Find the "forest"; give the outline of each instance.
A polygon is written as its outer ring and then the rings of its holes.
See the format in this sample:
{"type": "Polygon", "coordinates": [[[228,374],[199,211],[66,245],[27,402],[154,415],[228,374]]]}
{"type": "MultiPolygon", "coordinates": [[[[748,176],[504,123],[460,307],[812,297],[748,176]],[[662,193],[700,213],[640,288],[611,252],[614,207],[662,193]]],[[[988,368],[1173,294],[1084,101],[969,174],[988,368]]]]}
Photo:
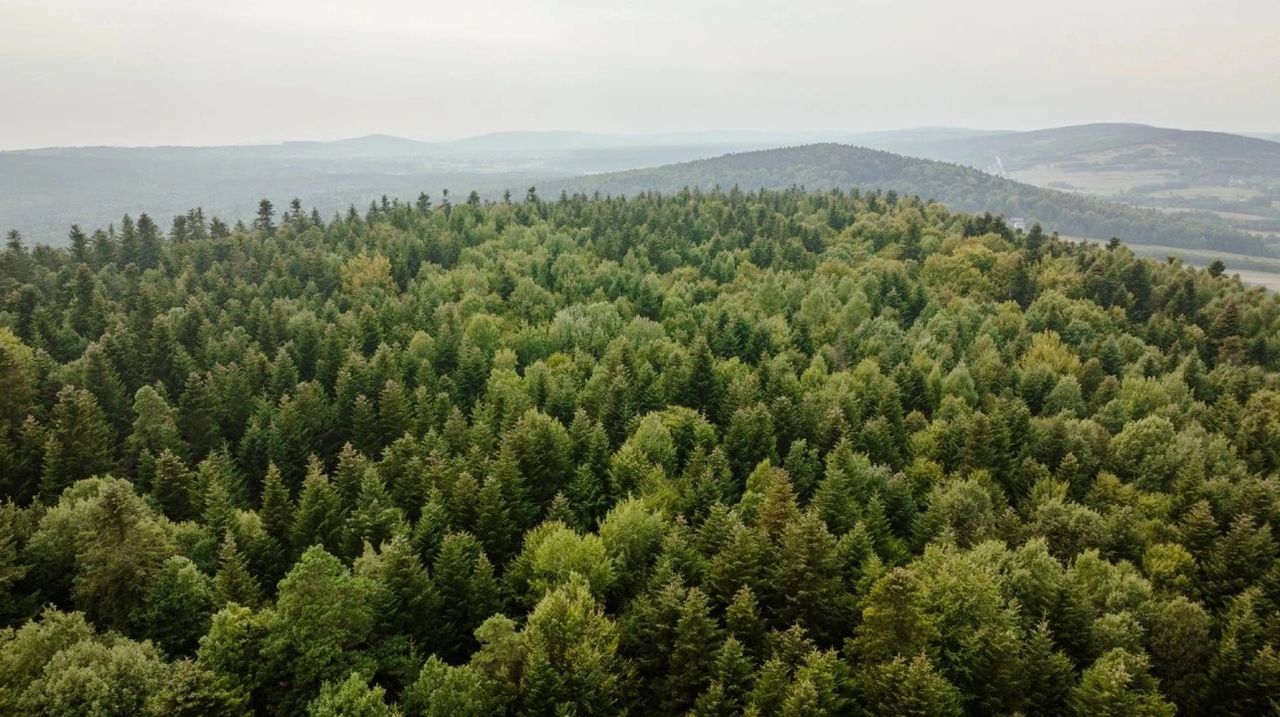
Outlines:
{"type": "Polygon", "coordinates": [[[386,199],[327,218],[295,201],[280,211],[264,199],[252,224],[219,221],[194,208],[164,229],[146,213],[94,231],[72,227],[65,247],[31,245],[11,231],[0,263],[0,715],[553,716],[1252,715],[1280,713],[1280,566],[1274,526],[1280,517],[1280,300],[1221,272],[1139,259],[1120,242],[1089,245],[891,191],[692,191],[544,198],[532,187],[523,196],[386,199]]]}

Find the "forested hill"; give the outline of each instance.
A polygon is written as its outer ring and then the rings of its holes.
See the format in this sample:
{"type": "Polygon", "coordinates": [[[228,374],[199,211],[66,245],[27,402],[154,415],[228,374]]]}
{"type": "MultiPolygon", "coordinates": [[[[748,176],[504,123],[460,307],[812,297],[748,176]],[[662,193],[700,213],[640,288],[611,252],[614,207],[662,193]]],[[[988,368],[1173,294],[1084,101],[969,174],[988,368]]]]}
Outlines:
{"type": "Polygon", "coordinates": [[[899,155],[860,147],[830,143],[729,154],[721,157],[652,168],[597,175],[555,182],[545,186],[578,191],[629,194],[652,190],[671,192],[687,187],[740,187],[744,189],[803,187],[818,189],[835,187],[891,190],[897,193],[935,199],[958,211],[995,213],[1039,223],[1065,235],[1104,240],[1117,236],[1128,242],[1231,252],[1256,256],[1280,256],[1280,240],[1260,238],[1225,226],[1198,223],[1184,218],[1081,195],[1024,184],[959,165],[899,155]]]}
{"type": "Polygon", "coordinates": [[[1089,195],[1140,207],[1155,208],[1194,221],[1260,233],[1280,234],[1280,144],[1263,138],[1218,132],[1192,131],[1135,124],[1099,123],[1021,132],[1002,132],[948,136],[925,130],[909,130],[868,137],[855,143],[902,154],[959,163],[1036,185],[1089,195]]]}
{"type": "MultiPolygon", "coordinates": [[[[1124,245],[1077,244],[898,194],[783,190],[596,199],[385,203],[326,222],[301,208],[276,216],[267,203],[252,229],[211,228],[196,211],[170,241],[147,216],[56,250],[11,239],[0,261],[0,715],[657,716],[1263,715],[1280,703],[1280,478],[1280,297],[1203,270],[1136,259],[1124,245]]],[[[901,158],[822,146],[759,156],[811,158],[793,182],[819,186],[856,175],[836,157],[901,158]]],[[[748,184],[767,182],[756,156],[723,159],[748,184]]]]}
{"type": "Polygon", "coordinates": [[[1220,132],[1186,130],[1125,123],[1095,123],[1020,132],[995,132],[954,137],[932,136],[926,131],[904,131],[881,138],[874,146],[907,154],[961,163],[977,167],[988,167],[997,155],[1008,170],[1055,163],[1091,163],[1100,168],[1136,167],[1171,171],[1192,185],[1226,184],[1228,179],[1274,185],[1280,178],[1280,144],[1263,138],[1220,132]]]}

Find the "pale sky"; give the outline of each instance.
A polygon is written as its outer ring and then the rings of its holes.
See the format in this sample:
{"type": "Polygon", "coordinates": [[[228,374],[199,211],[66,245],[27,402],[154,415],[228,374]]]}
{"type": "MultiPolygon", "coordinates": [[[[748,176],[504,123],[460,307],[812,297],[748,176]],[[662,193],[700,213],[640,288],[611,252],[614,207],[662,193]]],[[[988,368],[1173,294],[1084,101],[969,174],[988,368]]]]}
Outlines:
{"type": "Polygon", "coordinates": [[[505,130],[569,129],[606,132],[660,132],[722,129],[859,131],[931,125],[1024,129],[1097,121],[1134,121],[1174,127],[1236,131],[1280,131],[1280,0],[733,0],[454,0],[0,0],[0,148],[103,144],[216,144],[338,138],[381,132],[423,139],[444,139],[505,130]]]}

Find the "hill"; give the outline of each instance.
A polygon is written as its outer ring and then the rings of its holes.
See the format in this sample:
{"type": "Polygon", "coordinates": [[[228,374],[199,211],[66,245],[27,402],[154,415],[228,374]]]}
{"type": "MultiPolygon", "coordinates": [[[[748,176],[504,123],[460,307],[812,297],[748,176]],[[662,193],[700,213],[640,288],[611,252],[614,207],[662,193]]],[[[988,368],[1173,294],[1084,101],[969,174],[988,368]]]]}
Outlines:
{"type": "Polygon", "coordinates": [[[1104,240],[1114,236],[1135,243],[1164,245],[1199,250],[1208,249],[1256,255],[1280,256],[1280,239],[1255,237],[1227,227],[1199,222],[1072,193],[1042,188],[985,173],[969,167],[840,144],[819,144],[731,154],[720,157],[660,167],[551,182],[548,188],[611,194],[633,194],[645,191],[673,192],[688,187],[712,188],[737,186],[747,189],[800,186],[812,189],[837,188],[877,189],[932,199],[965,212],[992,212],[1043,224],[1045,228],[1067,235],[1104,240]]]}
{"type": "Polygon", "coordinates": [[[1186,214],[1198,221],[1222,224],[1253,232],[1280,232],[1280,144],[1271,137],[1254,137],[1218,132],[1171,129],[1138,124],[1100,123],[1023,132],[1007,132],[942,138],[923,132],[903,132],[889,136],[860,138],[859,143],[898,153],[963,164],[1040,186],[1099,196],[1171,213],[1186,214]]]}
{"type": "MultiPolygon", "coordinates": [[[[1094,125],[1025,134],[950,128],[921,128],[864,134],[830,133],[706,132],[629,135],[570,132],[506,132],[446,142],[426,142],[381,134],[336,141],[213,147],[86,147],[0,152],[0,228],[17,228],[32,241],[63,245],[71,223],[100,228],[145,211],[162,224],[196,206],[230,222],[252,218],[259,197],[283,204],[294,197],[328,217],[388,196],[438,195],[447,188],[460,197],[473,190],[496,199],[507,189],[520,196],[532,184],[546,191],[564,188],[678,189],[686,184],[705,186],[854,186],[898,191],[936,199],[964,211],[990,211],[1039,221],[1069,235],[1102,239],[1119,236],[1130,242],[1261,256],[1275,254],[1270,235],[1280,230],[1262,215],[1272,210],[1232,203],[1235,213],[1208,211],[1227,199],[1179,199],[1177,208],[1120,194],[1106,198],[1161,210],[1137,212],[1088,195],[1057,175],[1036,174],[1056,157],[1097,155],[1126,142],[1152,141],[1152,131],[1180,139],[1183,155],[1199,146],[1196,162],[1236,166],[1252,154],[1251,167],[1267,167],[1275,143],[1216,133],[1184,133],[1130,125],[1094,125]],[[817,139],[834,139],[947,160],[946,165],[828,145],[816,150],[802,148],[817,139]],[[1024,184],[982,174],[955,164],[978,165],[995,154],[1007,159],[1008,178],[1026,178],[1024,184]],[[712,164],[673,168],[669,165],[726,155],[712,164]],[[797,145],[774,154],[758,153],[782,144],[797,145]],[[1061,191],[1045,191],[1045,184],[1061,184],[1061,191]]],[[[1090,175],[1127,183],[1134,172],[1118,169],[1118,154],[1105,171],[1095,168],[1090,175]]],[[[1230,191],[1254,191],[1239,185],[1230,191]]]]}
{"type": "Polygon", "coordinates": [[[58,148],[0,152],[0,229],[17,228],[35,242],[64,244],[72,222],[94,227],[120,221],[122,216],[146,211],[162,222],[200,204],[207,213],[232,221],[252,217],[258,198],[268,197],[282,203],[294,197],[328,216],[353,204],[362,208],[381,196],[414,196],[423,191],[435,194],[446,188],[463,194],[474,189],[492,197],[509,188],[522,191],[536,180],[665,164],[722,154],[728,151],[771,146],[765,137],[749,133],[697,133],[685,135],[598,135],[564,132],[534,132],[491,135],[450,142],[424,142],[382,135],[327,142],[288,142],[276,144],[211,147],[104,147],[58,148]]]}

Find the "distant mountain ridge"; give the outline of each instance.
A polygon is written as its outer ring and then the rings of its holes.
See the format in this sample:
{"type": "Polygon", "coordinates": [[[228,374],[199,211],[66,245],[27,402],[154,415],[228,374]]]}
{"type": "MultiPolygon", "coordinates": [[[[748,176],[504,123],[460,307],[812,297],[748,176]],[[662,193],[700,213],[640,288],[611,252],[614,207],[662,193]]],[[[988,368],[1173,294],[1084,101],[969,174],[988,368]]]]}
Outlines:
{"type": "Polygon", "coordinates": [[[216,147],[81,147],[0,152],[0,230],[15,226],[36,242],[62,243],[72,222],[93,229],[145,210],[162,223],[196,205],[228,221],[251,218],[261,196],[282,205],[293,197],[327,215],[386,196],[407,198],[448,188],[457,196],[475,190],[490,198],[527,188],[626,186],[629,190],[659,188],[635,184],[649,170],[666,191],[686,184],[882,188],[936,199],[962,211],[991,211],[1039,220],[1066,233],[1104,239],[1115,234],[1132,241],[1272,255],[1270,236],[1280,231],[1280,207],[1273,227],[1265,182],[1279,144],[1242,136],[1154,128],[1143,125],[1096,124],[1025,132],[929,127],[862,133],[826,132],[710,131],[632,135],[568,131],[501,132],[456,140],[429,142],[382,134],[331,141],[303,141],[216,147]],[[1222,197],[1183,196],[1169,188],[1143,194],[1131,189],[1133,183],[1199,165],[1228,175],[1211,188],[1222,197]],[[1073,184],[1081,176],[1104,183],[1124,180],[1125,191],[1112,193],[1116,200],[1182,214],[1167,216],[1082,196],[1095,192],[1073,184]],[[714,174],[691,177],[681,163],[714,158],[714,174]],[[1175,147],[1168,152],[1143,149],[1147,159],[1118,157],[1117,153],[1161,143],[1175,147]],[[894,160],[864,152],[853,157],[851,144],[896,153],[894,160]],[[1158,171],[1128,167],[1141,160],[1162,163],[1158,171]],[[1233,174],[1232,163],[1263,170],[1233,174]],[[768,157],[767,166],[751,168],[742,163],[768,157]],[[950,163],[939,167],[914,158],[932,158],[950,163]],[[1229,222],[1254,233],[1252,237],[1225,225],[1229,222]],[[781,158],[797,159],[796,166],[780,166],[781,158]],[[995,155],[1004,167],[986,166],[995,155]]]}
{"type": "Polygon", "coordinates": [[[970,136],[945,138],[928,137],[908,132],[881,142],[869,137],[868,146],[906,144],[926,152],[920,156],[970,164],[988,160],[991,153],[1003,153],[1005,161],[1016,166],[1046,161],[1059,161],[1082,154],[1151,145],[1164,145],[1183,156],[1221,163],[1224,159],[1261,161],[1280,167],[1280,145],[1265,139],[1221,132],[1164,128],[1132,123],[1094,123],[1037,130],[988,133],[970,136]]]}

